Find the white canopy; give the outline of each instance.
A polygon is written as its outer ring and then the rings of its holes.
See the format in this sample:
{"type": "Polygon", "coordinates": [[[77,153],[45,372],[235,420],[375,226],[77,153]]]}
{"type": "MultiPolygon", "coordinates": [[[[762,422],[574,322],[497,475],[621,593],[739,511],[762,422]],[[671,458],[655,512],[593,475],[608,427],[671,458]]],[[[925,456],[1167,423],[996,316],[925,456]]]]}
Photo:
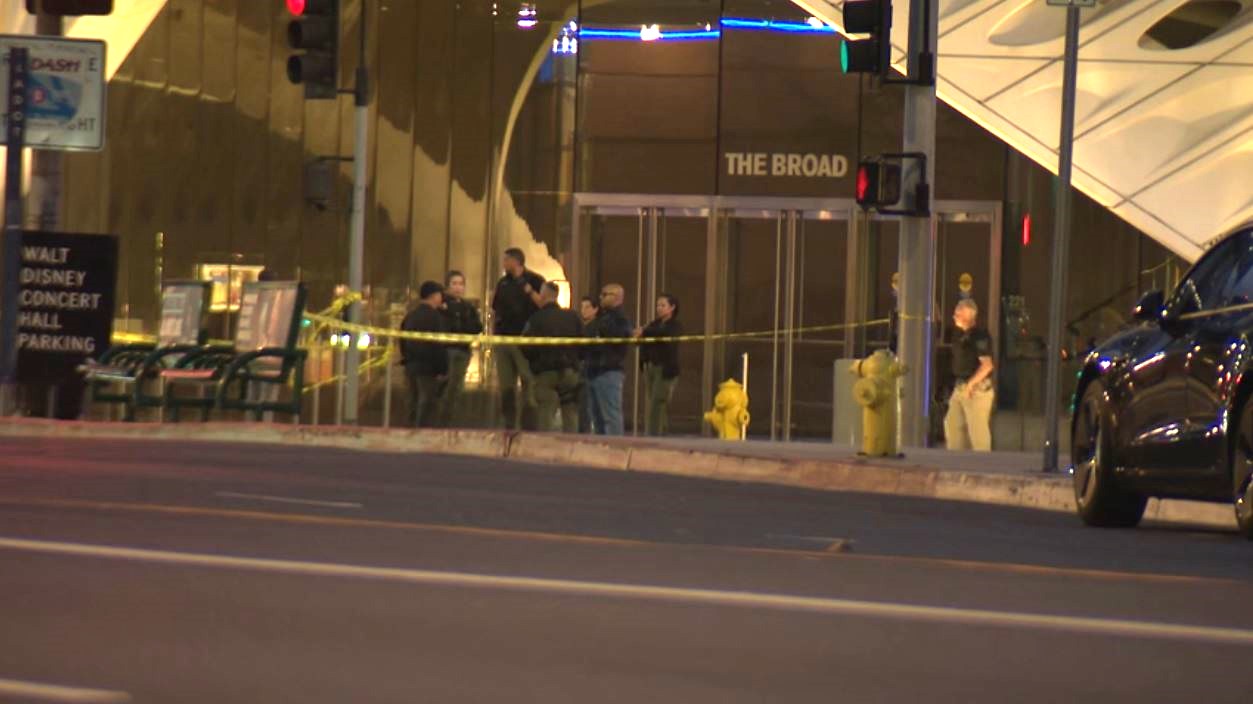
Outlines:
{"type": "MultiPolygon", "coordinates": [[[[1096,8],[1082,10],[1074,155],[1074,186],[1184,258],[1195,259],[1215,237],[1253,218],[1253,0],[1100,0],[1096,8]]],[[[942,100],[1054,173],[1057,169],[1065,8],[1047,6],[1044,0],[940,0],[940,27],[937,92],[942,100]]],[[[831,0],[792,0],[808,11],[840,29],[842,3],[831,0]]],[[[893,43],[903,57],[909,1],[895,0],[893,43]]]]}

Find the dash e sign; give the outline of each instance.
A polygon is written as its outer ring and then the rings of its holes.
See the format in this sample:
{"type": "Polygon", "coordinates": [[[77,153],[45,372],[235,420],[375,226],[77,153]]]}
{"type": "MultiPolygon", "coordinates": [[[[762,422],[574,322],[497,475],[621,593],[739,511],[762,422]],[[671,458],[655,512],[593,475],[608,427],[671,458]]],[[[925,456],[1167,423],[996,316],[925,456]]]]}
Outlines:
{"type": "Polygon", "coordinates": [[[843,178],[849,173],[849,163],[847,157],[838,154],[746,152],[726,152],[724,156],[728,176],[809,178],[843,178]]]}

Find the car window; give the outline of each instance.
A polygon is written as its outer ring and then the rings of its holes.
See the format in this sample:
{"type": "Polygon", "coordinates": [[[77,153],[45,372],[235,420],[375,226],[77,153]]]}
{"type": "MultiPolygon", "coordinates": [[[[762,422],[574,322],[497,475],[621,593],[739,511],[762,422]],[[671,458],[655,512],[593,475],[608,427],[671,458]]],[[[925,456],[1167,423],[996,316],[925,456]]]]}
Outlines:
{"type": "Polygon", "coordinates": [[[1231,282],[1223,296],[1223,305],[1241,305],[1253,302],[1253,230],[1249,230],[1236,236],[1237,244],[1235,248],[1235,253],[1237,264],[1229,278],[1231,282]]]}
{"type": "Polygon", "coordinates": [[[1233,290],[1234,279],[1244,248],[1239,246],[1244,238],[1235,237],[1225,239],[1203,257],[1180,284],[1176,292],[1173,307],[1180,313],[1203,310],[1210,310],[1224,305],[1228,294],[1233,290]]]}

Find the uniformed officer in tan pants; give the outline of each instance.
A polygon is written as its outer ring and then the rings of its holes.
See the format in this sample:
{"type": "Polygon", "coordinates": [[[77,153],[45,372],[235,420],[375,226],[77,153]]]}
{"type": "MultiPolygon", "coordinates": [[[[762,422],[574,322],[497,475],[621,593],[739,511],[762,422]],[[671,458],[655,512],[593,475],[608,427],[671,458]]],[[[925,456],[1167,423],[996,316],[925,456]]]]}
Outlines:
{"type": "Polygon", "coordinates": [[[954,376],[957,382],[950,400],[944,424],[947,448],[952,450],[992,451],[990,422],[995,400],[995,394],[992,376],[994,367],[991,336],[984,330],[977,327],[978,308],[973,300],[963,299],[955,306],[954,321],[958,329],[958,335],[954,341],[952,360],[954,376]]]}

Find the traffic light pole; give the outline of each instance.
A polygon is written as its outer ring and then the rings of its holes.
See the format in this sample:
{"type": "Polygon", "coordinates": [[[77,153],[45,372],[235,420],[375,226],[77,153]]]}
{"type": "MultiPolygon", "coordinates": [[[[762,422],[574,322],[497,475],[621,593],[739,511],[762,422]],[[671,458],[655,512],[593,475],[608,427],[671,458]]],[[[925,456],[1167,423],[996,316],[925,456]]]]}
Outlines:
{"type": "MultiPolygon", "coordinates": [[[[367,160],[368,132],[369,75],[366,63],[366,7],[368,0],[361,0],[359,64],[355,74],[354,99],[354,152],[353,157],[354,177],[349,249],[349,290],[355,294],[363,291],[363,272],[368,166],[367,160]]],[[[360,353],[357,341],[358,336],[353,335],[346,354],[344,409],[343,419],[345,424],[354,425],[358,423],[360,353]]],[[[349,322],[359,324],[362,320],[362,301],[355,301],[347,309],[349,322]]]]}
{"type": "MultiPolygon", "coordinates": [[[[933,356],[934,278],[936,243],[933,217],[927,215],[902,217],[900,228],[899,249],[900,292],[898,352],[908,371],[902,379],[902,408],[900,429],[902,445],[908,447],[926,447],[930,425],[930,395],[933,356]]],[[[926,184],[935,184],[935,163],[936,93],[934,77],[934,61],[918,60],[925,54],[936,56],[938,32],[938,0],[911,0],[910,7],[908,72],[910,79],[927,78],[931,80],[913,80],[906,85],[903,152],[925,154],[926,184]],[[931,76],[919,75],[930,70],[931,76]],[[926,46],[926,52],[916,49],[926,46]]]]}
{"type": "Polygon", "coordinates": [[[1059,401],[1063,320],[1065,316],[1069,261],[1069,244],[1071,217],[1071,193],[1072,161],[1080,11],[1079,7],[1072,5],[1067,7],[1063,76],[1061,131],[1059,147],[1058,182],[1055,192],[1055,225],[1052,256],[1050,308],[1048,336],[1044,418],[1046,430],[1043,471],[1048,472],[1058,471],[1059,447],[1059,401]]]}

